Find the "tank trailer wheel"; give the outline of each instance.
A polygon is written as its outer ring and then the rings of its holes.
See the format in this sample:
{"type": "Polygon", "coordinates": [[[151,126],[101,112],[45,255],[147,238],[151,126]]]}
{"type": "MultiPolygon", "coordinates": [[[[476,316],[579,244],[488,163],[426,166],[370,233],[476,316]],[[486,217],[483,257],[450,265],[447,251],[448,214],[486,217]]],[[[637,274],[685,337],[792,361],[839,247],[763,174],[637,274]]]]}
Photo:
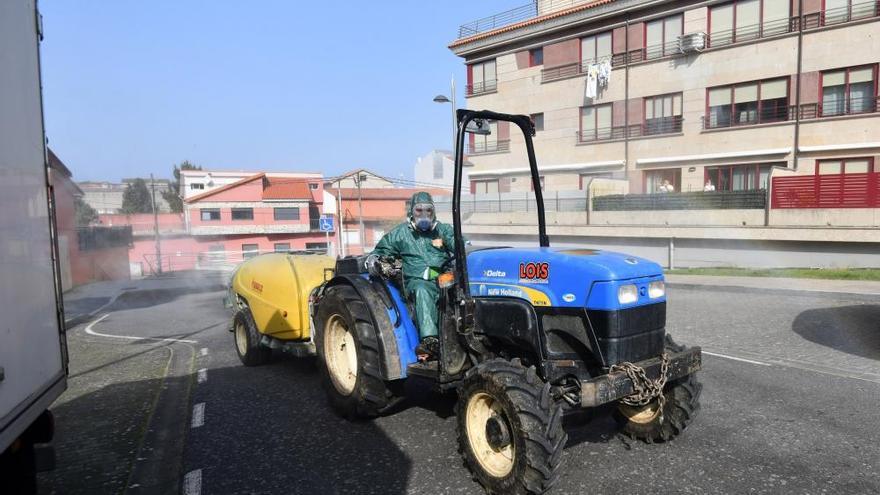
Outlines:
{"type": "Polygon", "coordinates": [[[382,380],[377,336],[368,307],[352,287],[344,285],[338,285],[328,289],[319,303],[316,316],[314,341],[326,391],[332,406],[342,416],[350,419],[377,417],[395,398],[393,383],[382,380]]]}
{"type": "Polygon", "coordinates": [[[567,439],[562,423],[562,408],[550,397],[550,386],[538,377],[534,367],[525,368],[517,359],[510,361],[496,359],[485,362],[470,370],[459,392],[457,414],[459,450],[465,465],[488,493],[519,494],[544,493],[558,481],[563,449],[567,439]]]}
{"type": "Polygon", "coordinates": [[[246,366],[257,366],[267,363],[271,357],[271,349],[265,347],[260,344],[260,335],[257,330],[256,325],[250,312],[247,307],[243,307],[236,312],[233,318],[233,333],[236,351],[242,363],[246,366]]]}
{"type": "MultiPolygon", "coordinates": [[[[691,374],[677,380],[667,383],[664,389],[665,404],[662,409],[658,407],[659,401],[655,400],[643,407],[635,407],[620,403],[613,414],[623,433],[631,438],[641,440],[647,443],[663,442],[671,440],[683,432],[686,427],[692,422],[700,408],[699,399],[702,387],[695,374],[691,374]]],[[[685,346],[678,346],[667,334],[665,348],[667,352],[677,352],[683,350],[685,346]]]]}

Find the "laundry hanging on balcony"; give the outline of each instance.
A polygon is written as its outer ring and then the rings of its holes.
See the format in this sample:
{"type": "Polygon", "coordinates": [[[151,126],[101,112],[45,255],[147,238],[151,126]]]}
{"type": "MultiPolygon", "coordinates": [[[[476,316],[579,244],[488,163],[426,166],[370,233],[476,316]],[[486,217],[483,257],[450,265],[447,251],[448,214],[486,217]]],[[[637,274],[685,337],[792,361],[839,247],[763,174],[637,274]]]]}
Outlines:
{"type": "Polygon", "coordinates": [[[610,84],[611,70],[611,61],[607,59],[602,62],[589,64],[585,71],[587,75],[585,86],[585,97],[591,99],[596,97],[599,89],[605,89],[610,84]]]}

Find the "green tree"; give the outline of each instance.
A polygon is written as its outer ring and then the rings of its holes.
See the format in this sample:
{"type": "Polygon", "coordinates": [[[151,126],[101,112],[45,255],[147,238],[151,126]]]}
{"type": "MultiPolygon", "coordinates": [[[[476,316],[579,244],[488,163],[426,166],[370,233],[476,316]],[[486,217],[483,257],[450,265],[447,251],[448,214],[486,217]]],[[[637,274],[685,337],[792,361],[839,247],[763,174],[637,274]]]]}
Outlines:
{"type": "Polygon", "coordinates": [[[182,199],[180,195],[180,172],[183,170],[202,170],[202,167],[193,164],[187,160],[185,160],[178,165],[175,165],[173,169],[173,175],[174,179],[168,186],[167,190],[162,191],[162,196],[168,204],[172,212],[181,213],[183,209],[182,199]]]}
{"type": "Polygon", "coordinates": [[[146,183],[143,179],[138,178],[128,185],[123,194],[123,202],[121,210],[123,214],[149,213],[153,213],[151,192],[146,183]]]}
{"type": "Polygon", "coordinates": [[[87,226],[98,220],[98,212],[93,208],[80,197],[75,197],[74,200],[76,226],[87,226]]]}

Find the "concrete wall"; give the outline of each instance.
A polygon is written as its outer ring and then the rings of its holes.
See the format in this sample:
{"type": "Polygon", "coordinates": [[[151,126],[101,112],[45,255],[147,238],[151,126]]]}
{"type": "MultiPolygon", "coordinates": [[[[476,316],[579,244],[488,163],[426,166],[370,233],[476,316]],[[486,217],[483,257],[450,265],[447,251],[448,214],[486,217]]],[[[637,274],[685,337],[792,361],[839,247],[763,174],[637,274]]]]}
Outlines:
{"type": "MultiPolygon", "coordinates": [[[[859,243],[709,239],[674,238],[672,251],[675,267],[706,267],[711,266],[761,268],[792,267],[819,267],[826,268],[849,267],[880,267],[880,243],[859,243]]],[[[610,237],[574,236],[551,236],[551,245],[562,247],[587,247],[622,252],[646,258],[669,268],[670,259],[670,243],[668,238],[610,237]]],[[[484,234],[467,234],[475,245],[536,246],[536,235],[505,236],[484,234]]]]}

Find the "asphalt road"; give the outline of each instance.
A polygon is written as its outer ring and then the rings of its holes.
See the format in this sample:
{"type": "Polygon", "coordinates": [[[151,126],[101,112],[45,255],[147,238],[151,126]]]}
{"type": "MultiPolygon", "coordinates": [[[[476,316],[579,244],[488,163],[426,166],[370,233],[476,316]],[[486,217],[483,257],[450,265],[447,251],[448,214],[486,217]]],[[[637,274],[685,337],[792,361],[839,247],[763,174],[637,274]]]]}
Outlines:
{"type": "MultiPolygon", "coordinates": [[[[355,424],[338,418],[330,411],[313,361],[280,355],[263,367],[245,368],[237,359],[219,291],[206,281],[205,291],[160,289],[145,293],[136,290],[105,310],[110,315],[89,327],[82,325],[70,332],[72,386],[55,407],[58,426],[58,470],[41,476],[41,489],[48,493],[168,493],[174,485],[185,493],[482,493],[462,465],[457,452],[453,398],[425,392],[415,382],[407,385],[412,398],[397,414],[355,424]]],[[[854,296],[670,288],[668,330],[681,342],[704,347],[702,410],[693,425],[676,441],[661,445],[634,443],[620,438],[607,417],[570,416],[566,421],[570,438],[564,453],[564,474],[554,493],[880,493],[880,302],[854,296]]]]}

